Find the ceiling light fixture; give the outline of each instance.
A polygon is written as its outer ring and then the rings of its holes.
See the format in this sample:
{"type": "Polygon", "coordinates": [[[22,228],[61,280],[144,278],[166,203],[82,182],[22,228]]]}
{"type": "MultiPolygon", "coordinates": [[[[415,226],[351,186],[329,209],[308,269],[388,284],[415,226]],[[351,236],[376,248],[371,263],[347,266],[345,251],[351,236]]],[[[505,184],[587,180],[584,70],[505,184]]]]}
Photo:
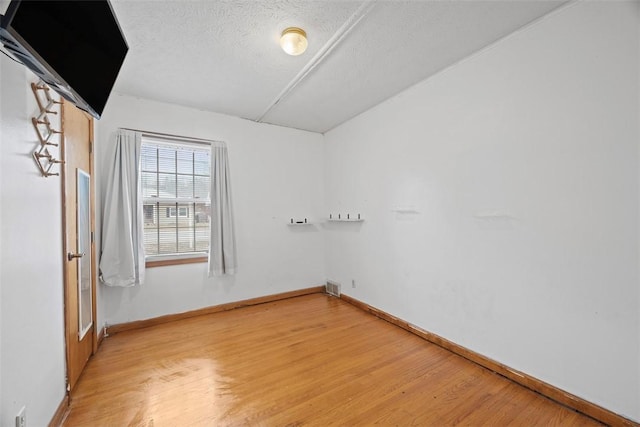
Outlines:
{"type": "Polygon", "coordinates": [[[290,27],[285,29],[282,33],[280,40],[280,44],[282,48],[286,53],[290,55],[295,56],[299,55],[305,52],[308,44],[306,36],[306,32],[300,28],[296,27],[290,27]]]}

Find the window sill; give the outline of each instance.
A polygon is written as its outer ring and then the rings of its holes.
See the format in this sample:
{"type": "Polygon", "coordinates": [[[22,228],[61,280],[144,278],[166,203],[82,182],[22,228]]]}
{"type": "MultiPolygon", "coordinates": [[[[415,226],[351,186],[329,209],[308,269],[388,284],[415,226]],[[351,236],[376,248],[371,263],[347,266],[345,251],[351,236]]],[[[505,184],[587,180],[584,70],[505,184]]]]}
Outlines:
{"type": "Polygon", "coordinates": [[[204,263],[208,262],[208,256],[204,255],[204,256],[191,257],[187,257],[168,259],[147,259],[145,262],[145,267],[150,268],[166,266],[187,264],[198,263],[204,263]]]}

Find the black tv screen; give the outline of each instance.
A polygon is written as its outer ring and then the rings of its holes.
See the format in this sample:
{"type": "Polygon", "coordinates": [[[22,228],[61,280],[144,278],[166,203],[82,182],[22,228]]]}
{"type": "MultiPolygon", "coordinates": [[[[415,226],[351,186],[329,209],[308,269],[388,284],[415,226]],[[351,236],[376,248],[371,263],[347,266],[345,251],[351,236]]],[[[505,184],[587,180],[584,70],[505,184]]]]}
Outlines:
{"type": "Polygon", "coordinates": [[[105,0],[79,1],[52,1],[12,0],[0,24],[0,38],[7,50],[66,99],[99,119],[103,111],[128,50],[128,46],[109,1],[105,0]]]}

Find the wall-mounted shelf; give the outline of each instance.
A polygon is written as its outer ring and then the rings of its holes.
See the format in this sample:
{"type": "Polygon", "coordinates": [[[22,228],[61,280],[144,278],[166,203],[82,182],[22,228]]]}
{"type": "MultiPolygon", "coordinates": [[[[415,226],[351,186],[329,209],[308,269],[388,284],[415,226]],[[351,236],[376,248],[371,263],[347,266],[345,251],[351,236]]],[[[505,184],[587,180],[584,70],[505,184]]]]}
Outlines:
{"type": "Polygon", "coordinates": [[[337,214],[329,214],[328,222],[362,222],[365,220],[361,217],[361,213],[355,214],[348,213],[344,214],[341,213],[337,214]]]}
{"type": "Polygon", "coordinates": [[[288,226],[299,226],[312,225],[313,223],[309,221],[308,220],[307,218],[299,219],[290,218],[290,222],[287,223],[288,226]]]}
{"type": "Polygon", "coordinates": [[[413,207],[397,207],[391,210],[394,212],[402,214],[418,214],[421,212],[420,211],[413,207]]]}

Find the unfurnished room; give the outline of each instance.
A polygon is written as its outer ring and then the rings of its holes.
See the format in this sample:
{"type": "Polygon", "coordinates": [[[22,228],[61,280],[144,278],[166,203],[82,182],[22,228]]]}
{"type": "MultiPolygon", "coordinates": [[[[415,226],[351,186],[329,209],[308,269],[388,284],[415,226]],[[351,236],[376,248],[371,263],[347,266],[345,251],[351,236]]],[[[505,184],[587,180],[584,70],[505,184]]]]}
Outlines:
{"type": "Polygon", "coordinates": [[[0,0],[0,426],[438,426],[640,426],[640,0],[123,0],[55,1],[0,0]]]}

